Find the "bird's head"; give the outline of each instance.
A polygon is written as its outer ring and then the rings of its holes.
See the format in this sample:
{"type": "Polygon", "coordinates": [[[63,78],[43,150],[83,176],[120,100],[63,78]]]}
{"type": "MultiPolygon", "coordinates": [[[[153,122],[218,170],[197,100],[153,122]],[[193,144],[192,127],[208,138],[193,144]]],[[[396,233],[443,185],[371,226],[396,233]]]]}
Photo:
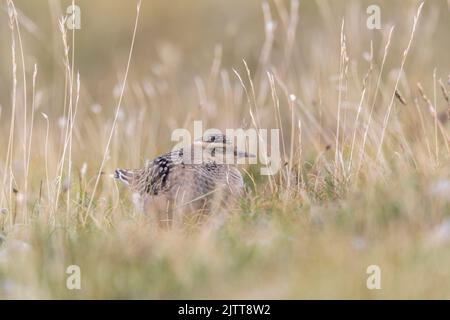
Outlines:
{"type": "Polygon", "coordinates": [[[223,164],[236,164],[236,160],[240,158],[253,158],[257,156],[248,152],[244,150],[240,150],[235,146],[230,138],[223,134],[218,133],[216,134],[210,134],[206,135],[201,139],[194,141],[193,146],[194,152],[201,152],[202,156],[203,162],[209,162],[223,164]]]}

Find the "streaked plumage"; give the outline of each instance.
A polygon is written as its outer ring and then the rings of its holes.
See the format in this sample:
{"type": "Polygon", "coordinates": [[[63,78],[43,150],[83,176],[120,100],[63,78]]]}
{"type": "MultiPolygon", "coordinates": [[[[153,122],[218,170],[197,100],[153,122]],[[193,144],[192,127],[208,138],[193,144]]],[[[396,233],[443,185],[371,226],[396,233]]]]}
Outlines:
{"type": "Polygon", "coordinates": [[[128,185],[132,192],[139,194],[142,200],[146,212],[154,210],[174,214],[176,210],[183,212],[209,208],[213,199],[220,203],[240,195],[244,186],[242,176],[235,164],[225,164],[224,160],[228,153],[232,152],[234,159],[238,157],[250,157],[247,153],[238,151],[234,148],[227,148],[231,142],[223,135],[207,135],[202,141],[196,141],[191,146],[179,149],[157,157],[151,161],[147,161],[144,168],[131,170],[118,168],[115,172],[115,177],[128,185]],[[195,152],[202,152],[203,158],[201,163],[196,163],[194,159],[195,152]]]}

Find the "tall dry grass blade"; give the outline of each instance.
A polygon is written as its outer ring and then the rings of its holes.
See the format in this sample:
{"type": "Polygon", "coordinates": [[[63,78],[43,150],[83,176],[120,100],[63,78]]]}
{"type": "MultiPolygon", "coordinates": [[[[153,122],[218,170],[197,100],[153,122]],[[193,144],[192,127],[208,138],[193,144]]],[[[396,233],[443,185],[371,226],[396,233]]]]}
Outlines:
{"type": "Polygon", "coordinates": [[[63,115],[65,131],[64,132],[62,150],[56,174],[56,184],[54,198],[52,206],[52,215],[55,215],[58,208],[63,180],[64,167],[67,156],[67,151],[69,147],[73,102],[73,80],[72,69],[69,54],[70,48],[67,41],[67,34],[66,23],[67,17],[62,17],[59,21],[59,27],[63,44],[64,56],[65,78],[64,101],[64,110],[63,115]],[[68,109],[67,106],[67,100],[68,102],[68,109]]]}
{"type": "Polygon", "coordinates": [[[273,45],[274,39],[274,31],[276,27],[276,22],[272,18],[270,7],[267,1],[263,1],[262,4],[262,8],[264,21],[265,39],[260,55],[259,60],[259,66],[264,69],[266,67],[269,60],[273,45]]]}
{"type": "MultiPolygon", "coordinates": [[[[277,127],[280,131],[281,135],[281,139],[283,158],[282,163],[284,163],[285,162],[287,158],[286,153],[286,149],[284,135],[284,130],[281,118],[280,109],[280,104],[279,100],[275,86],[274,76],[268,72],[267,73],[270,83],[271,93],[272,99],[275,116],[277,127]]],[[[280,185],[282,185],[282,175],[280,175],[280,185]]]]}
{"type": "Polygon", "coordinates": [[[437,103],[436,82],[436,68],[434,68],[433,73],[433,95],[434,119],[434,128],[435,148],[435,160],[437,167],[439,164],[439,154],[438,133],[438,124],[437,103]]]}
{"type": "Polygon", "coordinates": [[[47,190],[47,200],[50,204],[51,206],[51,197],[49,171],[48,147],[49,143],[49,122],[48,115],[42,112],[41,114],[44,119],[46,123],[46,127],[45,142],[44,146],[45,150],[44,149],[45,167],[46,182],[47,190]]]}
{"type": "Polygon", "coordinates": [[[290,63],[294,46],[295,36],[296,38],[296,32],[299,20],[299,0],[291,0],[290,5],[291,3],[290,10],[289,23],[287,27],[286,34],[286,41],[285,50],[284,54],[285,54],[283,69],[283,74],[288,70],[290,63]]]}
{"type": "Polygon", "coordinates": [[[412,29],[409,41],[407,46],[403,53],[403,56],[400,67],[395,84],[392,96],[384,119],[380,140],[376,157],[377,163],[382,153],[382,148],[384,140],[387,127],[394,102],[395,97],[395,93],[398,87],[399,82],[402,75],[407,56],[409,52],[413,40],[417,25],[424,3],[423,1],[419,6],[416,14],[414,18],[412,29]]]}
{"type": "Polygon", "coordinates": [[[425,93],[423,88],[420,83],[416,83],[420,94],[423,100],[427,103],[428,109],[433,119],[435,124],[436,124],[440,131],[446,146],[448,156],[450,157],[450,153],[449,138],[446,132],[446,130],[438,119],[438,116],[436,110],[431,101],[427,96],[425,93]]]}
{"type": "Polygon", "coordinates": [[[419,105],[417,98],[414,99],[414,104],[418,113],[421,126],[423,133],[422,137],[423,136],[425,141],[426,147],[428,154],[429,159],[431,162],[433,158],[432,155],[431,146],[428,138],[426,128],[424,119],[423,114],[419,105]]]}
{"type": "Polygon", "coordinates": [[[16,27],[17,37],[19,45],[19,52],[21,61],[23,88],[23,147],[23,156],[24,178],[24,190],[23,192],[25,205],[24,208],[24,220],[26,219],[27,213],[27,204],[28,183],[27,160],[27,129],[27,85],[26,72],[24,52],[22,39],[18,17],[17,11],[14,4],[13,0],[8,0],[8,4],[12,8],[15,27],[16,27]]]}
{"type": "MultiPolygon", "coordinates": [[[[238,79],[241,85],[244,90],[249,106],[249,112],[253,125],[257,131],[258,133],[258,138],[260,145],[260,146],[264,146],[264,142],[262,138],[258,129],[260,128],[258,121],[255,115],[252,110],[252,101],[248,90],[244,83],[242,78],[238,72],[233,68],[234,73],[238,79]]],[[[271,191],[274,191],[274,187],[275,185],[273,179],[274,179],[272,175],[269,175],[269,182],[271,191]]],[[[263,155],[264,159],[263,159],[267,164],[266,152],[260,152],[259,155],[263,155]]]]}
{"type": "Polygon", "coordinates": [[[14,148],[14,137],[16,117],[17,84],[17,69],[15,45],[15,33],[14,12],[12,2],[8,1],[9,26],[11,30],[11,45],[12,67],[12,75],[13,83],[11,99],[12,108],[11,109],[11,115],[9,135],[5,164],[3,180],[3,184],[1,208],[4,208],[4,201],[7,202],[10,224],[12,227],[12,180],[13,172],[12,167],[14,148]],[[10,183],[6,186],[7,181],[10,183]]]}
{"type": "Polygon", "coordinates": [[[346,51],[346,43],[344,31],[345,21],[343,18],[341,25],[340,42],[340,50],[339,73],[338,96],[336,128],[335,143],[335,164],[334,177],[339,180],[340,174],[339,166],[343,168],[342,154],[340,144],[341,122],[341,108],[342,100],[343,80],[345,71],[346,51]]]}
{"type": "Polygon", "coordinates": [[[121,107],[129,71],[135,40],[136,36],[140,10],[141,4],[141,0],[139,0],[136,9],[136,16],[132,38],[128,58],[127,64],[124,77],[122,84],[118,103],[116,109],[115,115],[106,146],[104,151],[103,156],[97,175],[94,186],[85,215],[83,218],[83,225],[85,225],[89,216],[90,216],[90,212],[103,169],[105,165],[111,142],[116,126],[121,107]]]}
{"type": "Polygon", "coordinates": [[[373,99],[370,111],[368,120],[367,121],[366,128],[364,133],[362,145],[360,151],[358,169],[356,175],[360,172],[363,162],[365,153],[365,149],[368,135],[373,115],[381,81],[383,71],[387,56],[391,41],[392,36],[394,29],[394,25],[390,30],[386,44],[384,48],[384,52],[380,69],[376,85],[373,99]]]}
{"type": "MultiPolygon", "coordinates": [[[[29,132],[28,143],[27,150],[28,148],[27,157],[26,155],[27,161],[25,175],[26,179],[25,180],[26,185],[28,184],[27,183],[29,172],[31,156],[32,143],[33,135],[34,124],[34,120],[36,105],[36,83],[37,73],[38,71],[37,64],[35,64],[34,67],[32,82],[32,96],[31,115],[31,119],[29,132]]],[[[25,199],[27,199],[27,195],[25,195],[25,199]]],[[[25,187],[25,190],[27,190],[27,187],[25,187]]],[[[27,215],[25,215],[25,218],[27,218],[27,215]]]]}
{"type": "MultiPolygon", "coordinates": [[[[73,128],[75,119],[76,111],[74,111],[73,101],[74,99],[73,95],[74,95],[73,89],[74,85],[74,77],[75,55],[75,28],[72,28],[71,68],[70,77],[70,92],[69,113],[68,120],[70,124],[70,129],[68,145],[68,161],[67,176],[68,186],[66,204],[66,221],[68,221],[69,215],[70,205],[71,185],[72,163],[72,154],[73,128]]],[[[75,110],[78,105],[80,86],[80,76],[78,72],[77,77],[76,98],[75,96],[76,101],[75,110]]],[[[72,9],[75,13],[75,4],[74,0],[72,0],[72,9]]]]}
{"type": "Polygon", "coordinates": [[[450,111],[450,99],[449,94],[443,82],[442,83],[442,79],[439,79],[439,83],[441,90],[443,96],[448,105],[448,108],[447,113],[449,113],[450,111]]]}
{"type": "Polygon", "coordinates": [[[352,167],[353,155],[355,144],[357,131],[359,127],[359,119],[361,112],[366,92],[366,88],[364,88],[362,94],[361,93],[361,98],[358,106],[357,113],[355,121],[355,126],[351,145],[349,162],[347,170],[349,175],[352,167]]]}

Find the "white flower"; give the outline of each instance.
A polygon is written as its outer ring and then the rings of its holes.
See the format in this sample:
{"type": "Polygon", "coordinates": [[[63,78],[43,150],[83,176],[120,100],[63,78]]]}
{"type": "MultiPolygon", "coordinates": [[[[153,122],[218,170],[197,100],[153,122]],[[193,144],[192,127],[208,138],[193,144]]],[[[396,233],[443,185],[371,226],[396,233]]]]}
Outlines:
{"type": "Polygon", "coordinates": [[[87,170],[87,164],[85,161],[82,165],[81,169],[80,170],[80,174],[83,178],[86,174],[87,170]]]}
{"type": "Polygon", "coordinates": [[[119,120],[123,120],[125,118],[125,114],[123,110],[121,108],[118,113],[117,118],[119,120]]]}
{"type": "Polygon", "coordinates": [[[265,25],[266,31],[271,32],[275,30],[277,26],[276,22],[275,22],[272,20],[268,21],[265,25]]]}
{"type": "Polygon", "coordinates": [[[95,105],[94,103],[91,107],[91,111],[95,114],[97,114],[101,113],[102,109],[101,105],[97,103],[95,105]]]}
{"type": "Polygon", "coordinates": [[[59,127],[62,129],[65,127],[67,121],[66,118],[62,116],[63,117],[59,117],[58,119],[58,123],[57,121],[59,127]]]}

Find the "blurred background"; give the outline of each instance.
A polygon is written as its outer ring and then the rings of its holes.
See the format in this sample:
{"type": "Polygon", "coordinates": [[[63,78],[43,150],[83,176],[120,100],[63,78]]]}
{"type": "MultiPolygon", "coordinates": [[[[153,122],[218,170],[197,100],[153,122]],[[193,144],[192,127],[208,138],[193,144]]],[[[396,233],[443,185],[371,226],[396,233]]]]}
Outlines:
{"type": "MultiPolygon", "coordinates": [[[[244,58],[253,72],[257,67],[265,37],[265,27],[262,7],[263,1],[216,1],[200,0],[176,1],[143,0],[131,69],[130,82],[160,84],[179,101],[166,101],[165,108],[173,104],[186,109],[194,109],[198,107],[190,96],[196,92],[195,77],[207,77],[215,57],[220,50],[220,68],[230,71],[232,67],[241,70],[244,58]]],[[[377,52],[382,52],[384,38],[391,25],[396,25],[396,35],[392,43],[392,51],[401,51],[407,42],[411,24],[411,15],[417,8],[417,1],[300,1],[293,53],[289,62],[293,78],[299,83],[305,73],[311,78],[326,77],[338,72],[337,68],[326,68],[322,65],[337,67],[340,46],[340,26],[344,18],[347,38],[352,40],[347,49],[350,57],[358,60],[369,50],[371,40],[377,52]],[[378,5],[381,9],[382,30],[370,30],[366,29],[367,9],[368,5],[378,5]],[[330,74],[322,74],[324,68],[330,74]]],[[[100,0],[96,1],[76,1],[81,10],[81,29],[75,32],[75,70],[80,72],[84,94],[81,98],[88,104],[101,103],[107,113],[115,105],[114,89],[122,80],[131,41],[136,9],[134,2],[100,0]]],[[[39,81],[43,84],[51,83],[54,88],[42,96],[45,112],[52,113],[61,111],[62,90],[58,87],[64,84],[64,68],[62,62],[63,47],[58,22],[72,1],[40,1],[18,0],[15,4],[23,20],[22,33],[28,74],[32,74],[34,63],[39,65],[39,81]]],[[[439,66],[442,74],[448,73],[448,31],[450,27],[447,0],[428,2],[423,11],[424,20],[416,38],[408,64],[416,64],[413,76],[425,73],[429,65],[439,66]]],[[[3,1],[0,23],[0,35],[2,40],[0,70],[0,103],[7,106],[10,102],[11,77],[11,35],[6,5],[3,1]]],[[[290,15],[290,2],[281,0],[267,3],[271,9],[275,35],[269,64],[280,65],[285,51],[285,27],[280,15],[290,15]]],[[[364,72],[365,61],[356,61],[360,73],[364,72]]],[[[398,60],[388,59],[388,68],[395,66],[398,60]]]]}
{"type": "MultiPolygon", "coordinates": [[[[345,18],[345,31],[348,41],[346,50],[351,61],[353,75],[363,77],[368,66],[367,58],[372,41],[376,63],[380,62],[390,27],[396,25],[390,51],[402,53],[408,41],[412,16],[417,8],[418,1],[301,1],[293,8],[290,1],[190,1],[176,1],[143,0],[128,82],[125,97],[123,112],[144,103],[154,122],[158,122],[162,131],[145,132],[151,139],[166,138],[172,129],[185,125],[187,112],[198,118],[198,113],[209,115],[204,119],[211,126],[246,126],[250,119],[234,69],[245,75],[244,58],[254,77],[265,77],[265,71],[275,67],[281,79],[285,77],[290,91],[305,94],[305,104],[316,101],[321,82],[335,85],[339,68],[341,22],[345,18]],[[376,4],[381,8],[381,29],[370,30],[366,28],[367,6],[376,4]],[[215,97],[221,94],[224,79],[229,79],[234,100],[229,102],[223,97],[215,97]],[[299,13],[290,36],[288,31],[292,9],[299,13]],[[161,110],[170,113],[173,117],[160,119],[161,110]],[[266,33],[273,31],[273,39],[267,39],[266,33]],[[264,2],[267,8],[265,21],[263,6],[264,2]],[[136,97],[138,88],[142,98],[136,97]],[[226,112],[217,112],[224,107],[226,112]]],[[[69,49],[74,58],[74,71],[80,73],[81,84],[80,105],[80,118],[87,112],[92,119],[98,114],[109,117],[114,113],[126,65],[132,34],[136,9],[135,4],[126,1],[76,1],[81,11],[81,29],[75,32],[75,47],[69,49]]],[[[44,112],[56,121],[63,114],[65,75],[63,42],[58,22],[66,13],[71,1],[37,1],[17,0],[16,6],[21,18],[21,29],[26,71],[30,78],[33,73],[34,65],[38,66],[37,90],[39,111],[44,112]]],[[[415,84],[423,74],[431,75],[433,67],[439,67],[439,76],[444,77],[449,74],[448,1],[429,1],[423,10],[423,18],[406,65],[409,84],[415,84]],[[414,70],[407,70],[413,64],[414,70]]],[[[0,53],[0,101],[4,115],[8,114],[12,88],[11,37],[6,2],[4,0],[0,20],[0,35],[2,42],[0,53]]],[[[401,56],[389,56],[386,62],[386,71],[398,67],[401,56]]],[[[270,100],[270,94],[258,100],[262,105],[270,100]]],[[[68,41],[71,48],[72,32],[68,32],[68,41]]]]}
{"type": "MultiPolygon", "coordinates": [[[[208,126],[231,127],[249,126],[250,119],[241,86],[232,69],[245,76],[244,58],[254,77],[265,78],[265,70],[276,69],[280,78],[285,78],[290,91],[304,95],[304,103],[313,104],[324,97],[317,97],[319,91],[335,101],[336,90],[326,93],[320,84],[335,85],[339,71],[340,37],[341,22],[345,18],[345,32],[348,40],[347,49],[354,77],[362,78],[368,66],[367,58],[372,41],[376,62],[380,64],[389,28],[396,25],[390,51],[402,53],[407,43],[411,25],[411,18],[417,7],[418,1],[301,1],[293,9],[290,1],[179,1],[147,1],[143,0],[124,103],[123,114],[129,113],[139,105],[141,112],[144,104],[150,123],[158,123],[158,129],[141,132],[150,140],[142,139],[150,154],[154,152],[150,142],[166,138],[175,127],[183,127],[203,114],[208,126]],[[374,4],[381,8],[381,30],[370,30],[366,28],[367,7],[374,4]],[[295,10],[294,30],[288,31],[292,10],[295,10]],[[228,98],[222,88],[224,80],[230,83],[228,98]],[[171,117],[161,117],[161,112],[170,113],[171,117]],[[273,33],[273,39],[267,39],[266,32],[273,33]],[[267,7],[264,19],[263,3],[267,7]]],[[[75,45],[70,51],[75,73],[79,72],[81,81],[79,117],[88,116],[88,121],[93,121],[101,115],[100,123],[105,124],[103,116],[110,119],[115,110],[131,41],[136,9],[135,4],[123,1],[100,1],[76,1],[81,11],[81,29],[75,32],[75,45]]],[[[23,1],[15,1],[20,18],[26,71],[31,81],[34,65],[38,66],[37,89],[37,108],[55,122],[63,116],[65,88],[64,48],[58,21],[66,14],[70,1],[23,1]]],[[[406,67],[409,84],[415,84],[423,74],[430,76],[434,67],[439,67],[439,75],[443,77],[449,73],[448,42],[448,1],[429,1],[423,10],[423,20],[417,32],[406,67]],[[414,70],[407,70],[413,64],[414,70]]],[[[11,58],[11,34],[6,4],[4,0],[0,20],[0,35],[2,42],[0,53],[0,99],[5,121],[11,106],[12,73],[11,58]]],[[[389,56],[386,62],[386,71],[398,67],[400,56],[389,56]]],[[[258,96],[258,104],[270,103],[270,93],[258,96]]],[[[72,32],[68,32],[69,48],[72,43],[72,32]]],[[[84,140],[79,134],[77,140],[84,140]]],[[[426,89],[432,89],[425,83],[426,89]]]]}

